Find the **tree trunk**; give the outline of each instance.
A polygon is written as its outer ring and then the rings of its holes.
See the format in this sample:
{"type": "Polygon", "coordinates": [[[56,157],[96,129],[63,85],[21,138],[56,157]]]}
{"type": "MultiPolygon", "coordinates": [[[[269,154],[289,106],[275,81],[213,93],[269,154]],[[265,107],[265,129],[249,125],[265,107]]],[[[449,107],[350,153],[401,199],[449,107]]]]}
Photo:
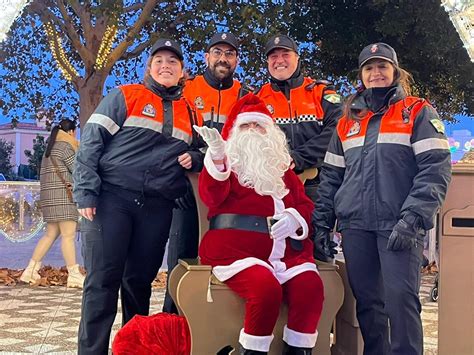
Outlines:
{"type": "Polygon", "coordinates": [[[82,130],[84,128],[87,121],[98,105],[103,98],[103,94],[104,84],[107,77],[108,73],[104,72],[94,72],[85,79],[81,78],[76,85],[79,96],[79,114],[80,126],[82,130]]]}

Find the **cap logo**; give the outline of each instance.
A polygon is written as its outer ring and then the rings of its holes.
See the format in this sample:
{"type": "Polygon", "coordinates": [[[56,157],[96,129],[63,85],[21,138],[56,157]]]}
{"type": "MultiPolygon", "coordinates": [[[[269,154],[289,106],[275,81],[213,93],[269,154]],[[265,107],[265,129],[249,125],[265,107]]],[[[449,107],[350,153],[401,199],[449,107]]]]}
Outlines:
{"type": "Polygon", "coordinates": [[[228,36],[224,33],[221,35],[221,39],[225,40],[227,37],[228,36]]]}
{"type": "Polygon", "coordinates": [[[165,44],[167,46],[172,46],[171,42],[170,41],[166,41],[165,44]]]}
{"type": "Polygon", "coordinates": [[[274,44],[279,44],[280,40],[279,36],[278,38],[277,36],[274,40],[274,44]]]}
{"type": "Polygon", "coordinates": [[[374,53],[378,51],[378,47],[375,43],[374,46],[373,44],[370,50],[373,54],[374,53]]]}

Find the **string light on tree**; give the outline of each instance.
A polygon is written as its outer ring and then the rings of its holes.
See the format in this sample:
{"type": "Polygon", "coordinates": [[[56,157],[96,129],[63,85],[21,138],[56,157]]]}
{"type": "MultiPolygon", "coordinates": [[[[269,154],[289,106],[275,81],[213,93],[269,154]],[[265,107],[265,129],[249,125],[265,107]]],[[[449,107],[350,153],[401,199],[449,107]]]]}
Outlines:
{"type": "Polygon", "coordinates": [[[70,62],[64,50],[61,39],[58,34],[54,26],[51,22],[45,22],[43,26],[47,35],[48,41],[50,48],[52,54],[59,69],[66,80],[71,81],[73,77],[80,76],[76,70],[70,62]]]}
{"type": "Polygon", "coordinates": [[[106,30],[99,48],[97,55],[95,66],[96,69],[99,70],[105,67],[115,39],[116,38],[118,26],[115,24],[107,26],[106,30]]]}

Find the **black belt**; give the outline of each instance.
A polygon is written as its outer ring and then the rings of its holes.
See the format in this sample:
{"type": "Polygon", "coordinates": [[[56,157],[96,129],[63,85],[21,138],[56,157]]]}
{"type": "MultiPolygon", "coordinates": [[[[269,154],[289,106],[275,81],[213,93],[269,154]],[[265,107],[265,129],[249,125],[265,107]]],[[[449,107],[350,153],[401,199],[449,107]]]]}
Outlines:
{"type": "Polygon", "coordinates": [[[246,215],[234,214],[220,214],[211,218],[209,228],[210,230],[217,229],[233,229],[249,231],[269,234],[270,229],[269,218],[261,216],[246,215]]]}
{"type": "MultiPolygon", "coordinates": [[[[209,230],[218,229],[229,229],[240,230],[263,233],[270,234],[270,231],[273,220],[269,217],[234,214],[220,214],[210,218],[209,230]]],[[[290,244],[293,249],[300,252],[303,248],[303,244],[300,240],[290,239],[290,244]]]]}

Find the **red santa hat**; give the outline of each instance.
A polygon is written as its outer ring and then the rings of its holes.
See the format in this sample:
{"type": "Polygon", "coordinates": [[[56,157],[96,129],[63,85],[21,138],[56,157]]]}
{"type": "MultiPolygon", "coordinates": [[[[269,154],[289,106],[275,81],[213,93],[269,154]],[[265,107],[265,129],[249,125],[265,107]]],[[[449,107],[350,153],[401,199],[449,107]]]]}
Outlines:
{"type": "Polygon", "coordinates": [[[223,127],[221,134],[224,140],[227,140],[231,133],[233,128],[245,123],[254,122],[265,124],[273,123],[273,119],[271,114],[262,100],[250,92],[235,103],[223,127]]]}

